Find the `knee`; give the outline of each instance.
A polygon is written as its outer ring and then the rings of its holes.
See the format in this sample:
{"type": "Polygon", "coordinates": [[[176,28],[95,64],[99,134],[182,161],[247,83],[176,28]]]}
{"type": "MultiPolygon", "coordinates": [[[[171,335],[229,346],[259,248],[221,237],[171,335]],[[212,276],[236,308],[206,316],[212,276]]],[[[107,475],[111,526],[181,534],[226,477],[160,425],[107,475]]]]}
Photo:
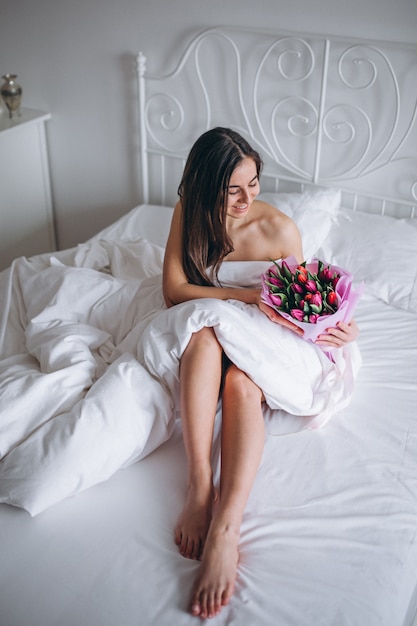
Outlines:
{"type": "Polygon", "coordinates": [[[257,400],[262,401],[262,391],[244,372],[234,365],[232,364],[227,370],[225,374],[224,385],[224,393],[236,395],[242,398],[257,400]]]}
{"type": "Polygon", "coordinates": [[[209,350],[216,351],[220,353],[223,351],[217,339],[212,327],[203,327],[202,329],[192,334],[192,336],[186,350],[188,351],[195,350],[209,350]]]}

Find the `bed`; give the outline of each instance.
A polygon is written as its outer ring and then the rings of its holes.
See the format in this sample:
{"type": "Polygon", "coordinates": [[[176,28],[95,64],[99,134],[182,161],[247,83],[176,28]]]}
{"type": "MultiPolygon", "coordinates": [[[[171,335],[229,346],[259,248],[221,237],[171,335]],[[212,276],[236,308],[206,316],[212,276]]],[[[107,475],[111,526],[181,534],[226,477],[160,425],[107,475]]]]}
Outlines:
{"type": "MultiPolygon", "coordinates": [[[[231,126],[243,134],[261,152],[265,165],[261,181],[263,198],[293,217],[303,234],[305,258],[317,257],[346,268],[365,289],[354,315],[361,331],[358,342],[362,360],[351,401],[320,422],[266,406],[266,450],[243,519],[236,589],[232,601],[212,623],[243,626],[415,626],[417,622],[417,108],[416,85],[417,47],[293,33],[251,32],[227,27],[196,33],[167,74],[149,75],[144,54],[137,55],[139,152],[137,156],[141,177],[141,205],[77,248],[17,260],[0,275],[1,324],[0,329],[0,621],[3,626],[138,626],[183,626],[199,622],[188,613],[189,594],[199,563],[181,557],[173,540],[173,530],[185,496],[185,463],[174,365],[179,358],[164,321],[157,339],[149,336],[150,323],[165,313],[160,287],[163,253],[181,171],[191,144],[201,132],[216,125],[231,126]]],[[[219,431],[215,429],[213,463],[218,481],[219,431]]],[[[184,326],[193,315],[184,313],[184,326]]]]}

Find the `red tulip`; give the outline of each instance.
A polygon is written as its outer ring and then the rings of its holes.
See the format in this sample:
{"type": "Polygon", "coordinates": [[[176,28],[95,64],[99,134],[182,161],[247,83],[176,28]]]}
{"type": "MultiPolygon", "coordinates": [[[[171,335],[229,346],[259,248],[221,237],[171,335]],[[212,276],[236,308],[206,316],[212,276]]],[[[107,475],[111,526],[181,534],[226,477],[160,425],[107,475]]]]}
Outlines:
{"type": "Polygon", "coordinates": [[[326,302],[331,306],[333,306],[337,304],[337,296],[335,292],[334,291],[330,291],[326,296],[326,302]]]}
{"type": "Polygon", "coordinates": [[[307,274],[302,273],[298,273],[296,276],[296,280],[301,284],[305,284],[307,281],[307,274]]]}

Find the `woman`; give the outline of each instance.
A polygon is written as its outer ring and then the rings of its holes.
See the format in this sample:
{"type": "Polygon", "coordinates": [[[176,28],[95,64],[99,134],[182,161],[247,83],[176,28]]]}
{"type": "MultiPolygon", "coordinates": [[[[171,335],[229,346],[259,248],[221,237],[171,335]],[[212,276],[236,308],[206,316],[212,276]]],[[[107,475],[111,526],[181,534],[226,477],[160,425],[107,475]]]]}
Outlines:
{"type": "MultiPolygon", "coordinates": [[[[188,489],[185,503],[176,526],[175,539],[182,555],[202,561],[191,597],[191,613],[202,618],[215,616],[229,601],[233,592],[237,568],[240,527],[247,500],[262,456],[264,443],[263,392],[244,372],[226,358],[212,327],[204,327],[193,335],[181,359],[180,372],[180,396],[183,434],[188,466],[188,489]],[[222,395],[222,444],[220,494],[215,494],[211,464],[211,450],[215,414],[220,391],[222,395]]],[[[259,154],[237,133],[227,128],[216,128],[203,134],[196,142],[190,152],[179,189],[180,200],[175,208],[164,261],[163,284],[164,297],[168,307],[190,300],[203,298],[230,299],[257,306],[272,320],[300,334],[300,330],[261,302],[261,288],[222,287],[219,278],[221,268],[234,261],[265,261],[293,256],[303,262],[302,243],[298,229],[292,220],[270,205],[256,200],[262,163],[259,154]]],[[[355,340],[358,334],[354,321],[329,330],[316,341],[323,346],[339,347],[355,340]]]]}

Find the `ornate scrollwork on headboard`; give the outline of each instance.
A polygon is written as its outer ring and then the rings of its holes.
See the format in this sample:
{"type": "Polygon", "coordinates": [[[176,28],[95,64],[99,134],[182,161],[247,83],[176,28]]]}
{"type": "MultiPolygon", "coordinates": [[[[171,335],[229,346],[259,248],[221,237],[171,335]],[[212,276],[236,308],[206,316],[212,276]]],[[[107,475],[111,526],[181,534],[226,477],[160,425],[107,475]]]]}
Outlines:
{"type": "Polygon", "coordinates": [[[183,162],[193,142],[200,133],[215,125],[231,126],[246,136],[260,151],[264,159],[266,178],[309,184],[337,186],[356,194],[363,194],[411,206],[417,203],[417,47],[307,35],[262,33],[228,28],[215,28],[201,33],[191,41],[174,71],[165,76],[146,76],[143,54],[139,58],[139,79],[141,92],[142,160],[160,159],[160,163],[170,158],[183,162]]]}

